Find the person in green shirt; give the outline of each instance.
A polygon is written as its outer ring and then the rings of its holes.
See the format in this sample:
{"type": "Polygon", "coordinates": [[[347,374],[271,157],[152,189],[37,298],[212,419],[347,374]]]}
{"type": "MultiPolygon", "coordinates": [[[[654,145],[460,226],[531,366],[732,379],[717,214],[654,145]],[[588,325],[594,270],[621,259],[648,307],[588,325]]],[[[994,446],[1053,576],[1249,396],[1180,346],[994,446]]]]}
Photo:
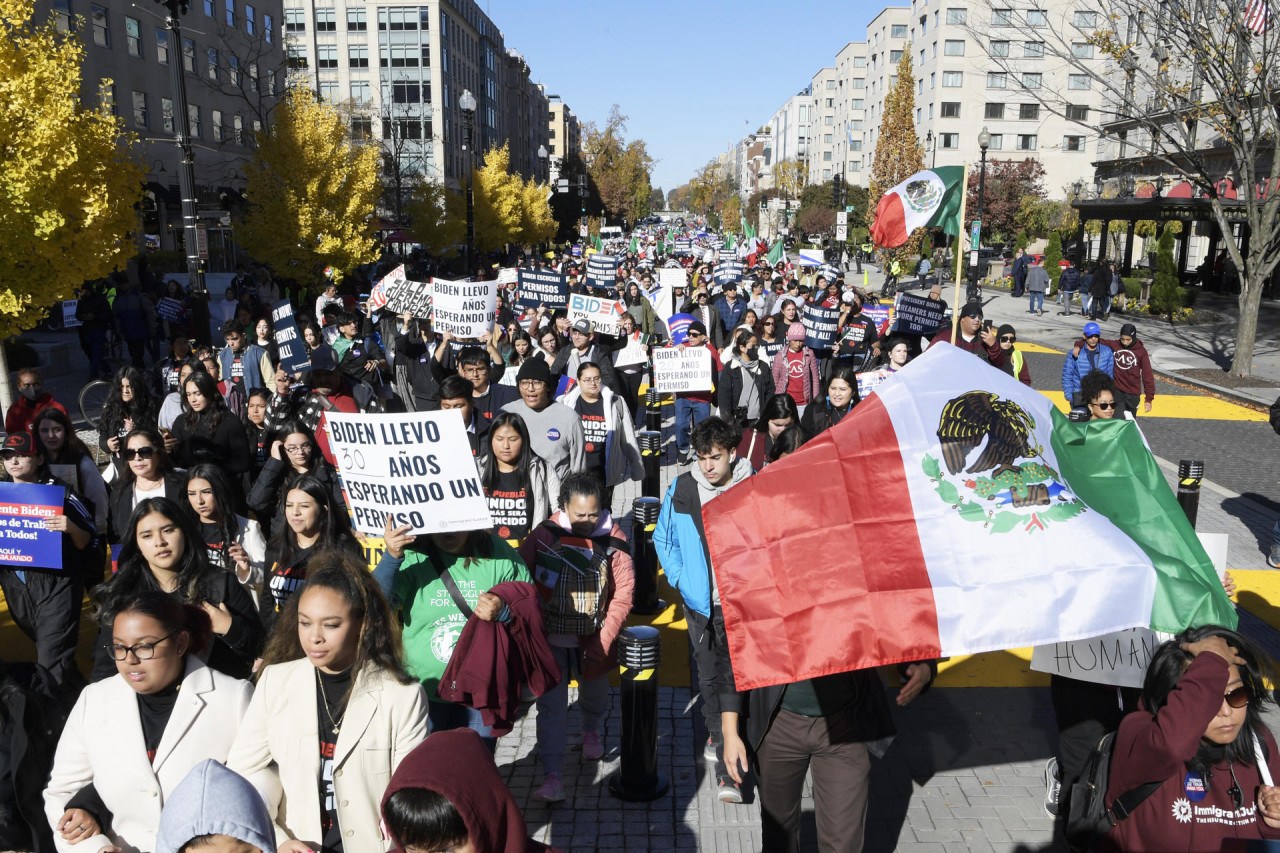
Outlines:
{"type": "Polygon", "coordinates": [[[409,526],[395,527],[389,516],[385,532],[385,552],[373,574],[402,621],[406,668],[423,684],[429,703],[428,716],[431,732],[467,727],[478,731],[492,752],[497,741],[477,710],[441,699],[437,688],[468,618],[467,610],[480,619],[505,623],[511,619],[507,605],[489,589],[508,581],[532,582],[523,560],[510,545],[489,530],[454,531],[414,537],[409,526]],[[453,583],[454,590],[441,577],[446,574],[453,583]]]}

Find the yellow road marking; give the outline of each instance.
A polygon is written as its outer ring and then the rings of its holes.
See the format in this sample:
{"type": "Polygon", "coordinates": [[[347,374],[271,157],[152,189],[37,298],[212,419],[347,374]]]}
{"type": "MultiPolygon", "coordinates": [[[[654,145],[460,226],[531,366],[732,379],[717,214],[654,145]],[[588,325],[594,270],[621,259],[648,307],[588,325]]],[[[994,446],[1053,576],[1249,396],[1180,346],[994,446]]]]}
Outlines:
{"type": "MultiPolygon", "coordinates": [[[[1147,418],[1159,418],[1236,421],[1264,422],[1268,420],[1267,414],[1219,399],[1194,394],[1190,395],[1158,395],[1154,401],[1152,411],[1139,416],[1139,422],[1147,418]]],[[[1061,391],[1042,391],[1064,414],[1070,410],[1061,391]]]]}
{"type": "Polygon", "coordinates": [[[1017,342],[1014,346],[1019,351],[1031,353],[1058,354],[1063,354],[1062,350],[1055,349],[1031,343],[1017,342]]]}

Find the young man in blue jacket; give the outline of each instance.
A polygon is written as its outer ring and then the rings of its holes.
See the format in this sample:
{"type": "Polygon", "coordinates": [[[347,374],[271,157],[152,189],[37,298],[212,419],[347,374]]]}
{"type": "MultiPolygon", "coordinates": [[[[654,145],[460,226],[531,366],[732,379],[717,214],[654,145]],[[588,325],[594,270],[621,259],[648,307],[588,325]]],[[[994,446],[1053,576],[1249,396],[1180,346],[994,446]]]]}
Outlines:
{"type": "Polygon", "coordinates": [[[676,478],[665,495],[652,539],[668,582],[681,594],[690,642],[696,664],[704,717],[710,737],[704,748],[704,758],[715,761],[720,801],[742,803],[740,786],[728,775],[723,759],[723,740],[721,736],[721,710],[716,680],[717,651],[725,647],[725,627],[702,518],[702,506],[752,474],[750,462],[736,455],[741,429],[713,415],[693,426],[691,443],[697,459],[692,469],[676,478]]]}
{"type": "Polygon", "coordinates": [[[1084,346],[1077,352],[1068,353],[1065,359],[1062,374],[1062,388],[1065,399],[1074,409],[1084,404],[1080,394],[1080,380],[1091,371],[1098,370],[1114,378],[1114,353],[1110,347],[1101,343],[1101,328],[1096,322],[1089,322],[1083,328],[1084,346]]]}

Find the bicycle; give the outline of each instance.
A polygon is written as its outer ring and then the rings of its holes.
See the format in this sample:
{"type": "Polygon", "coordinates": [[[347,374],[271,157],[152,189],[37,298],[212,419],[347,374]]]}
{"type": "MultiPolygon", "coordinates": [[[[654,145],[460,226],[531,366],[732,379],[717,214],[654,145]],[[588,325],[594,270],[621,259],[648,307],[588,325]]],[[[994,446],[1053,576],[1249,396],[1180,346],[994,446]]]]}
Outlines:
{"type": "Polygon", "coordinates": [[[110,382],[98,379],[90,382],[82,388],[78,396],[78,405],[82,418],[95,429],[99,428],[103,410],[112,387],[110,382]]]}

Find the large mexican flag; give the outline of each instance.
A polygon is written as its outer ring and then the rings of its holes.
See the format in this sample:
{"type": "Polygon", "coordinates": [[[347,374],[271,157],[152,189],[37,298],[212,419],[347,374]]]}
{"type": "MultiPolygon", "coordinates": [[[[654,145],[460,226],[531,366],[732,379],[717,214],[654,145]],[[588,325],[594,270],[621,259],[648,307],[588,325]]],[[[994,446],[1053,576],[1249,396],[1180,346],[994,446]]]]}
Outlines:
{"type": "Polygon", "coordinates": [[[943,228],[947,232],[958,236],[961,228],[960,213],[963,189],[963,166],[949,166],[925,170],[914,174],[898,185],[888,190],[878,203],[870,233],[876,245],[892,248],[904,245],[915,229],[923,227],[943,228]]]}
{"type": "Polygon", "coordinates": [[[745,689],[889,663],[1071,641],[1140,625],[1173,633],[1196,624],[1236,625],[1236,615],[1206,554],[1132,421],[1070,422],[1042,395],[968,353],[940,343],[886,382],[838,425],[704,506],[704,517],[738,688],[745,689]]]}

